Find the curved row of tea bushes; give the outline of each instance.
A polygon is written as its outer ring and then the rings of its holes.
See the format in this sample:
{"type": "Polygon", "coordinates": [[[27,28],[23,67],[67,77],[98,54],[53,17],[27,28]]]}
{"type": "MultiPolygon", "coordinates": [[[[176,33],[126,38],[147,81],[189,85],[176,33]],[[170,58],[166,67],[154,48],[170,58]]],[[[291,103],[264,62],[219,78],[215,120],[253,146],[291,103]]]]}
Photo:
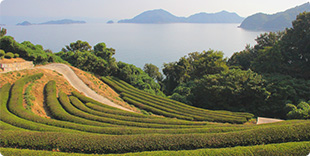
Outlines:
{"type": "Polygon", "coordinates": [[[249,113],[237,113],[225,111],[213,111],[197,108],[178,102],[165,98],[149,94],[145,92],[139,90],[120,80],[115,80],[111,78],[106,78],[102,77],[101,79],[119,92],[120,92],[123,97],[123,99],[132,104],[142,109],[153,112],[153,113],[163,115],[169,117],[173,117],[182,118],[186,120],[191,120],[192,118],[196,120],[203,121],[207,120],[208,121],[224,122],[237,123],[242,123],[246,122],[250,118],[254,116],[249,113]]]}
{"type": "MultiPolygon", "coordinates": [[[[71,111],[75,109],[79,109],[79,110],[84,112],[84,113],[76,111],[76,115],[85,118],[92,120],[104,122],[114,124],[121,125],[138,127],[155,128],[194,128],[194,126],[184,125],[177,125],[163,124],[159,124],[151,120],[145,120],[148,121],[146,124],[142,118],[136,118],[113,115],[96,111],[92,110],[84,105],[79,99],[73,96],[69,98],[71,102],[71,104],[75,107],[71,108],[67,108],[71,111]]],[[[64,93],[59,93],[59,97],[62,96],[68,96],[64,93]]],[[[201,127],[203,126],[196,126],[196,128],[201,127]]]]}
{"type": "MultiPolygon", "coordinates": [[[[125,111],[118,109],[112,109],[114,110],[108,109],[111,107],[89,98],[75,91],[71,93],[74,94],[72,95],[78,98],[78,99],[84,103],[85,103],[86,106],[92,109],[105,113],[114,114],[118,116],[132,117],[137,118],[148,119],[161,120],[161,118],[154,116],[147,115],[141,114],[125,111]]],[[[204,125],[207,123],[203,122],[193,122],[185,120],[174,119],[168,118],[162,118],[165,124],[166,123],[170,124],[193,125],[204,125]]],[[[114,108],[113,106],[112,108],[114,108]]]]}
{"type": "MultiPolygon", "coordinates": [[[[309,154],[310,148],[310,142],[308,141],[306,142],[293,142],[277,144],[260,145],[244,147],[221,148],[217,149],[206,149],[192,150],[170,151],[154,151],[150,152],[132,153],[127,153],[126,156],[155,156],[153,155],[160,156],[182,156],[186,155],[203,156],[220,156],[218,155],[225,156],[238,156],[242,155],[269,156],[283,155],[292,156],[305,156],[309,154]]],[[[48,155],[59,156],[104,156],[100,154],[91,154],[69,153],[57,152],[45,151],[41,151],[24,149],[4,148],[0,148],[0,153],[6,156],[44,156],[48,155]]],[[[112,154],[108,156],[125,156],[122,154],[112,154]]]]}
{"type": "Polygon", "coordinates": [[[141,103],[125,96],[121,98],[124,98],[122,99],[133,105],[139,108],[153,113],[158,115],[162,115],[166,117],[175,118],[186,120],[188,120],[192,121],[194,119],[191,117],[185,116],[172,113],[159,109],[152,107],[148,105],[146,105],[143,103],[141,103]]]}
{"type": "MultiPolygon", "coordinates": [[[[146,128],[128,127],[124,127],[120,125],[113,125],[116,126],[121,126],[119,127],[103,127],[99,129],[94,130],[90,128],[87,128],[83,131],[91,132],[95,132],[100,133],[104,132],[106,134],[114,134],[118,135],[131,134],[177,134],[196,133],[216,133],[225,132],[236,131],[248,129],[252,128],[250,127],[216,127],[196,128],[183,128],[181,129],[177,127],[174,129],[164,129],[146,128]]],[[[61,93],[59,96],[59,100],[62,104],[63,105],[67,105],[68,109],[73,110],[74,109],[66,95],[61,93]],[[71,105],[71,107],[68,106],[71,105]]],[[[78,122],[74,120],[83,119],[73,115],[71,115],[67,113],[67,116],[61,118],[71,118],[72,122],[78,122]]],[[[59,110],[64,113],[65,113],[65,109],[57,108],[59,109],[54,108],[54,109],[59,110]]],[[[55,93],[51,94],[51,95],[55,96],[55,93]]],[[[54,104],[58,106],[60,104],[54,104]]],[[[67,120],[69,119],[64,119],[67,120]]]]}
{"type": "MultiPolygon", "coordinates": [[[[51,119],[43,118],[36,115],[25,110],[21,112],[16,111],[18,115],[22,116],[27,119],[20,118],[12,114],[7,110],[6,106],[6,102],[5,100],[1,106],[1,120],[12,125],[23,128],[32,130],[43,131],[52,131],[73,132],[77,132],[81,133],[81,131],[88,132],[104,134],[124,135],[127,134],[155,134],[153,133],[162,134],[175,134],[198,133],[209,133],[226,132],[238,130],[243,130],[246,128],[238,127],[239,128],[229,127],[194,128],[182,129],[151,129],[141,128],[119,127],[102,127],[83,125],[78,124],[70,122],[62,121],[51,119]],[[30,122],[34,120],[36,122],[30,122]],[[69,129],[62,129],[67,128],[69,129]]],[[[49,105],[56,109],[60,110],[63,109],[60,105],[55,95],[55,85],[54,81],[50,81],[45,87],[47,94],[47,105],[49,105]],[[54,99],[54,104],[50,101],[54,99]],[[53,107],[53,105],[59,106],[61,107],[53,107]],[[52,98],[48,96],[53,96],[52,98]]],[[[6,97],[1,98],[1,100],[8,99],[10,85],[6,85],[6,90],[1,88],[1,92],[6,93],[6,97]]],[[[80,120],[80,118],[70,115],[70,117],[74,117],[80,120]]],[[[22,104],[20,104],[15,107],[22,107],[22,104]]],[[[15,95],[20,95],[18,94],[12,94],[15,95]]],[[[65,112],[64,110],[61,111],[65,112]]]]}
{"type": "Polygon", "coordinates": [[[299,141],[310,141],[310,126],[309,121],[303,123],[290,125],[280,125],[273,127],[256,128],[251,130],[235,132],[211,134],[191,134],[169,135],[127,135],[115,136],[93,135],[85,135],[69,133],[56,133],[48,132],[44,133],[34,132],[13,132],[2,131],[2,135],[0,137],[0,147],[10,147],[25,148],[41,150],[45,150],[58,149],[64,152],[93,153],[120,153],[145,151],[166,150],[188,150],[204,148],[220,148],[240,146],[248,146],[275,143],[281,143],[299,141]]]}
{"type": "Polygon", "coordinates": [[[154,123],[161,124],[178,125],[197,126],[201,127],[205,125],[207,125],[207,123],[192,122],[193,123],[186,121],[172,120],[168,118],[164,118],[160,117],[156,118],[137,118],[135,117],[118,115],[106,113],[101,111],[100,110],[105,108],[102,108],[100,109],[100,106],[94,109],[92,109],[92,106],[96,107],[97,105],[94,106],[94,104],[88,103],[86,104],[85,104],[77,106],[75,105],[77,108],[85,112],[99,116],[101,116],[113,118],[125,121],[129,121],[147,123],[154,123]]]}
{"type": "Polygon", "coordinates": [[[71,106],[69,99],[68,100],[67,96],[63,97],[59,97],[59,102],[56,95],[56,82],[54,81],[50,81],[46,84],[45,88],[46,100],[46,105],[53,117],[59,120],[67,121],[76,123],[103,127],[108,127],[113,126],[113,125],[105,123],[88,120],[75,116],[69,113],[68,112],[68,108],[67,110],[66,106],[71,106]]]}
{"type": "Polygon", "coordinates": [[[233,112],[221,110],[214,111],[191,106],[174,100],[167,98],[159,96],[156,96],[145,92],[134,87],[122,80],[115,78],[114,79],[110,78],[111,79],[119,85],[120,85],[128,90],[132,91],[129,93],[135,92],[139,94],[143,94],[146,97],[152,100],[153,100],[168,104],[169,105],[177,107],[182,107],[187,109],[184,110],[189,110],[194,113],[198,113],[199,115],[203,115],[205,114],[201,114],[201,112],[217,114],[227,115],[231,115],[239,117],[245,117],[248,119],[253,118],[254,116],[254,115],[250,113],[240,112],[233,112]]]}
{"type": "Polygon", "coordinates": [[[135,88],[127,83],[121,80],[116,79],[112,81],[118,85],[119,85],[125,89],[125,92],[130,93],[134,93],[137,95],[143,95],[139,97],[146,98],[150,100],[158,102],[158,104],[162,104],[163,106],[169,107],[170,106],[175,106],[169,108],[185,108],[183,109],[179,109],[182,111],[187,110],[183,113],[187,113],[189,112],[196,115],[205,115],[204,112],[207,115],[229,115],[237,117],[245,117],[249,119],[250,118],[254,117],[254,115],[249,113],[236,112],[222,111],[216,111],[203,109],[191,106],[188,105],[177,101],[159,96],[152,95],[150,94],[135,88]],[[163,105],[164,104],[166,104],[167,105],[163,105]]]}
{"type": "MultiPolygon", "coordinates": [[[[25,129],[37,131],[52,131],[56,132],[60,131],[67,132],[76,132],[76,131],[65,129],[47,125],[41,124],[24,119],[17,116],[13,114],[8,110],[7,105],[9,98],[10,91],[11,85],[9,84],[7,84],[3,86],[0,91],[0,120],[3,121],[3,122],[22,129],[25,129]]],[[[14,95],[19,95],[17,94],[11,94],[14,95]]]]}
{"type": "Polygon", "coordinates": [[[172,107],[167,107],[158,103],[154,101],[151,101],[146,98],[143,98],[143,96],[137,95],[136,95],[133,93],[129,93],[125,92],[127,93],[121,93],[121,94],[127,102],[131,103],[135,105],[139,105],[136,103],[140,103],[148,106],[150,107],[147,109],[159,110],[165,113],[166,115],[167,113],[171,114],[176,117],[179,118],[179,116],[184,117],[182,118],[187,117],[194,119],[192,120],[203,121],[220,122],[239,123],[243,123],[247,121],[246,118],[242,117],[239,117],[224,115],[219,114],[215,115],[211,114],[207,115],[201,115],[201,116],[187,112],[186,110],[182,111],[182,108],[172,107]]]}
{"type": "MultiPolygon", "coordinates": [[[[76,108],[76,106],[84,105],[75,97],[71,96],[70,99],[71,103],[75,106],[72,106],[69,102],[68,105],[63,105],[63,106],[66,110],[68,112],[73,115],[90,120],[106,123],[123,126],[141,127],[148,128],[180,128],[183,126],[166,125],[150,123],[145,123],[126,121],[118,120],[116,119],[99,116],[94,115],[86,112],[84,112],[76,108]]],[[[184,128],[190,128],[189,126],[185,126],[184,128]]],[[[67,95],[63,93],[62,95],[64,96],[68,96],[67,95]]],[[[61,95],[58,96],[61,97],[61,95]]]]}

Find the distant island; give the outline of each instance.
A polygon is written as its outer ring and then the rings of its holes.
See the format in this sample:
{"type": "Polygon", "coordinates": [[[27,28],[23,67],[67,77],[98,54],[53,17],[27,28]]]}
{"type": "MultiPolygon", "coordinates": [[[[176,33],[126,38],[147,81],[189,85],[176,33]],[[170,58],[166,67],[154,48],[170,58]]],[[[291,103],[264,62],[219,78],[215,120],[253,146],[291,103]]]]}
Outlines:
{"type": "Polygon", "coordinates": [[[115,22],[112,20],[110,20],[106,23],[109,24],[113,24],[115,22]]]}
{"type": "Polygon", "coordinates": [[[126,19],[118,21],[118,23],[156,23],[160,24],[163,23],[241,23],[244,19],[245,18],[241,17],[235,13],[231,13],[226,11],[222,11],[217,13],[200,13],[192,15],[186,18],[187,17],[178,17],[165,10],[161,9],[156,9],[158,10],[154,10],[146,11],[142,13],[131,19],[126,19]]]}
{"type": "Polygon", "coordinates": [[[244,20],[240,26],[241,28],[249,30],[254,30],[273,31],[281,31],[285,29],[286,28],[291,28],[292,26],[292,22],[296,17],[299,14],[305,11],[309,12],[310,10],[310,4],[309,2],[302,5],[289,9],[285,11],[270,15],[262,13],[258,13],[248,17],[244,20]]]}
{"type": "Polygon", "coordinates": [[[83,21],[77,21],[69,19],[63,19],[61,20],[50,21],[46,22],[37,24],[30,23],[29,21],[25,21],[21,23],[19,23],[16,25],[22,26],[37,25],[42,25],[57,24],[84,24],[87,22],[83,21]]]}

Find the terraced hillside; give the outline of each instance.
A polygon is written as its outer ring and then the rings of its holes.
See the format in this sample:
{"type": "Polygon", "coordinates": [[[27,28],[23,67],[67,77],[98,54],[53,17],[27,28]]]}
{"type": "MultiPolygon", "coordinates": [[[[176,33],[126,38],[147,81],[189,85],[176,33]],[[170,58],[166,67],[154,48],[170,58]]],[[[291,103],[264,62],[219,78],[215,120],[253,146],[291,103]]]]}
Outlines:
{"type": "MultiPolygon", "coordinates": [[[[227,150],[229,154],[237,154],[241,152],[250,152],[260,151],[262,155],[272,155],[276,149],[288,155],[292,154],[301,155],[310,151],[309,142],[301,142],[310,140],[310,122],[306,120],[294,120],[262,125],[248,125],[242,124],[254,116],[248,113],[237,113],[225,111],[215,111],[200,109],[160,97],[150,95],[135,89],[121,80],[109,78],[101,78],[107,83],[122,94],[123,98],[130,103],[142,109],[164,117],[136,113],[126,111],[100,103],[83,95],[76,91],[65,93],[57,86],[58,81],[52,80],[45,84],[44,91],[40,94],[44,95],[44,105],[49,113],[51,118],[42,117],[25,108],[23,104],[25,99],[24,93],[26,87],[39,81],[45,74],[39,73],[22,77],[13,84],[8,83],[0,87],[0,148],[0,152],[10,155],[18,155],[18,153],[28,153],[28,155],[46,155],[50,151],[55,151],[92,154],[121,153],[151,151],[174,150],[170,155],[185,154],[189,152],[204,155],[211,152],[215,155],[227,150]],[[48,150],[44,151],[18,150],[18,149],[48,150]],[[232,148],[237,146],[254,146],[252,147],[232,148]],[[179,151],[177,150],[195,150],[202,149],[198,151],[179,151]],[[266,146],[255,146],[253,145],[274,144],[266,146]],[[213,150],[213,148],[226,148],[219,150],[213,150]]],[[[169,151],[137,154],[143,155],[151,154],[169,155],[169,151]]],[[[71,155],[64,153],[52,153],[56,155],[71,155]]]]}

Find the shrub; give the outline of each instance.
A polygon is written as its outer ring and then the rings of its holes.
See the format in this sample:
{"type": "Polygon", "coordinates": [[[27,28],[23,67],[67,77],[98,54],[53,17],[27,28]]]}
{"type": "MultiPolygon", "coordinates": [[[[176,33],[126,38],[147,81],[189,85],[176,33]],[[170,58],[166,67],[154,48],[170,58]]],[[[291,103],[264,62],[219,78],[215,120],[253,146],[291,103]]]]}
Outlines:
{"type": "Polygon", "coordinates": [[[19,54],[14,54],[14,58],[19,58],[19,54]]]}
{"type": "Polygon", "coordinates": [[[284,124],[271,127],[266,127],[256,128],[251,130],[230,132],[228,133],[206,134],[191,134],[169,135],[125,135],[117,136],[99,135],[85,134],[63,133],[20,132],[16,131],[13,133],[4,131],[0,137],[0,146],[5,147],[10,147],[34,149],[40,150],[57,149],[64,152],[98,153],[114,153],[137,152],[144,151],[167,150],[189,150],[203,148],[219,148],[241,146],[248,146],[265,144],[301,141],[306,141],[310,139],[310,132],[309,121],[296,124],[284,124]]]}
{"type": "Polygon", "coordinates": [[[14,54],[12,52],[8,52],[5,54],[5,58],[9,59],[14,58],[14,54]]]}
{"type": "Polygon", "coordinates": [[[1,49],[0,50],[0,57],[4,56],[5,55],[5,51],[1,49]]]}

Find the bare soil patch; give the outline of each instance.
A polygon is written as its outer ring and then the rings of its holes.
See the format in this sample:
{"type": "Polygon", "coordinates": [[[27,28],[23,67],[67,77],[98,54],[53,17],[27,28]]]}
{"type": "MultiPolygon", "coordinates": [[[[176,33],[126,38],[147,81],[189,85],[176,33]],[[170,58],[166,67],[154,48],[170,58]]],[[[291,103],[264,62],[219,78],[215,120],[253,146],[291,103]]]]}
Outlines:
{"type": "Polygon", "coordinates": [[[93,90],[98,94],[121,106],[134,111],[140,113],[141,111],[135,107],[130,105],[121,99],[120,95],[117,93],[110,87],[95,76],[89,73],[83,71],[77,68],[70,66],[70,67],[74,72],[87,86],[93,90]]]}

